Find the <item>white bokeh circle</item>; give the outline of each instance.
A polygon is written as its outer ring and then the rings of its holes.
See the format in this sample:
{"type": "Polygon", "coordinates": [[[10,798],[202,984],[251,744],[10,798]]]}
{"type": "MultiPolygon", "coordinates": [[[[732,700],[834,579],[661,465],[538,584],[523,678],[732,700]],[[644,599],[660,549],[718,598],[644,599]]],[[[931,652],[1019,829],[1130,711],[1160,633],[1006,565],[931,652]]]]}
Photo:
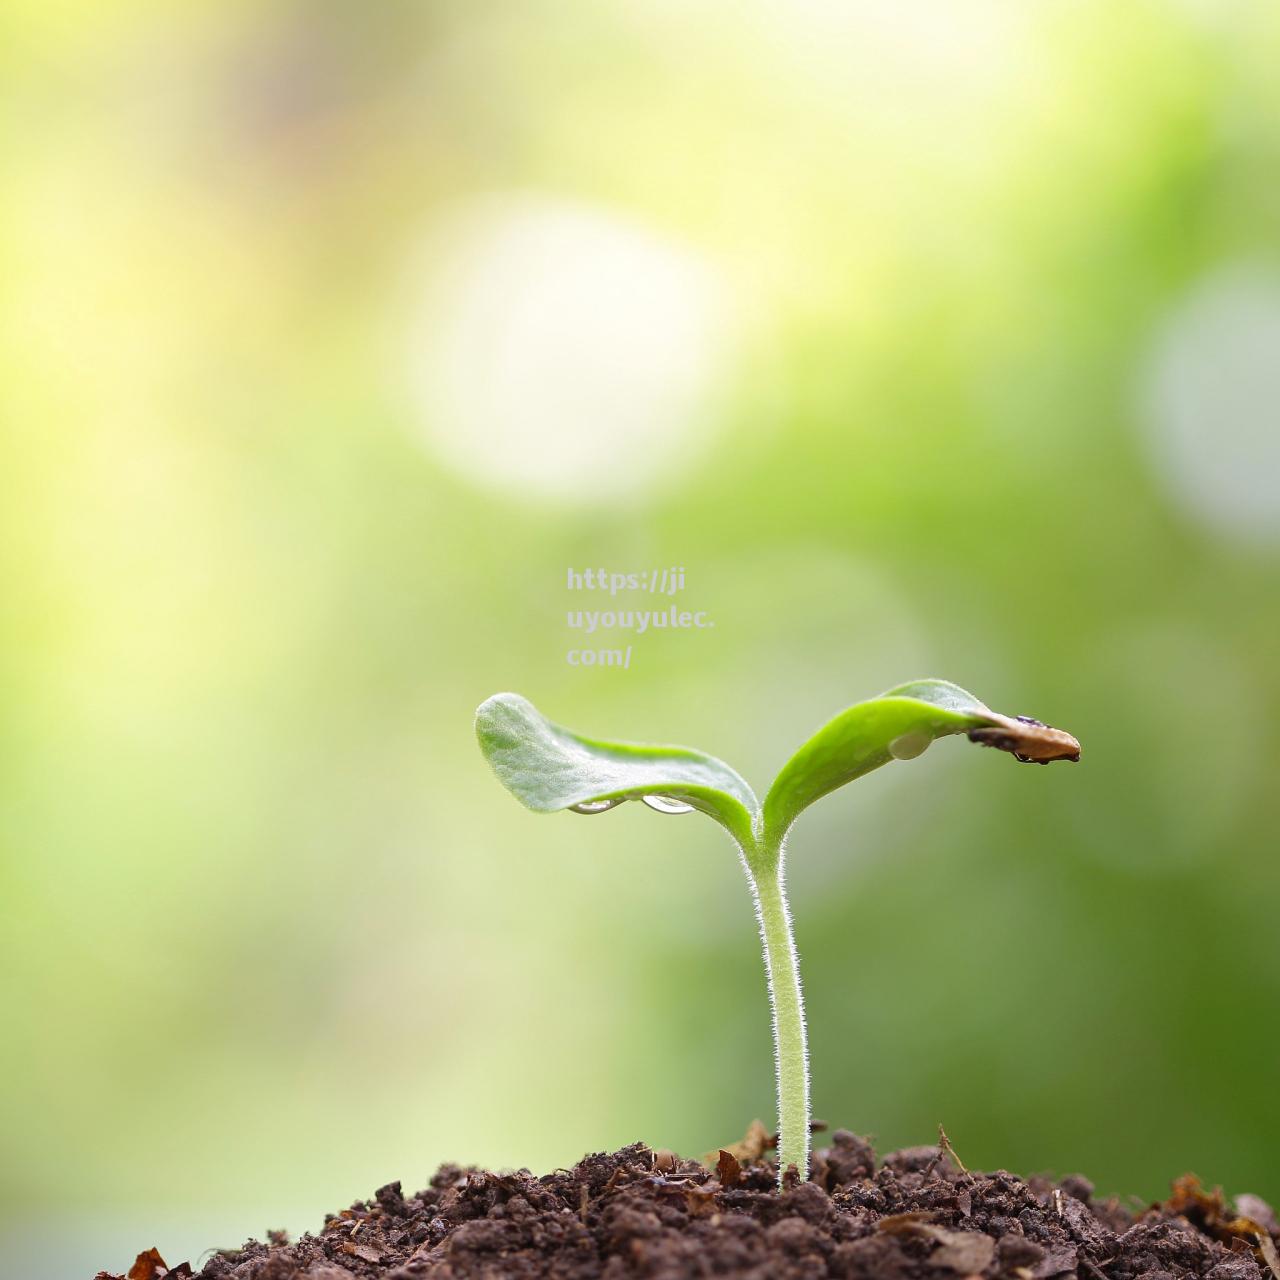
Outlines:
{"type": "Polygon", "coordinates": [[[430,238],[415,280],[407,338],[407,381],[422,439],[436,457],[475,483],[529,497],[590,506],[640,496],[688,471],[713,439],[730,358],[732,314],[726,285],[708,257],[628,218],[598,207],[537,195],[486,198],[466,207],[430,238]]]}
{"type": "Polygon", "coordinates": [[[1280,542],[1280,271],[1240,262],[1217,270],[1198,283],[1162,324],[1142,366],[1140,387],[1146,438],[1154,468],[1172,499],[1190,516],[1220,535],[1251,544],[1280,542]]]}

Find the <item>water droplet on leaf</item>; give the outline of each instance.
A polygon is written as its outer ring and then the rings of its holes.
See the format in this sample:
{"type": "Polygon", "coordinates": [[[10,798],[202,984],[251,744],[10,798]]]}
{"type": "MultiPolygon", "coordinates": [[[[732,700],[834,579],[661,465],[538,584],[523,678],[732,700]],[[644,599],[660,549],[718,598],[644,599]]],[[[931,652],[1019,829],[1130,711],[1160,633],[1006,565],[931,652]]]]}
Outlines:
{"type": "Polygon", "coordinates": [[[930,745],[932,740],[927,734],[915,732],[909,732],[892,740],[889,745],[890,754],[896,759],[903,760],[913,759],[921,755],[930,745]]]}
{"type": "Polygon", "coordinates": [[[694,811],[694,806],[662,795],[646,795],[641,798],[644,804],[657,812],[665,814],[682,814],[694,811]]]}
{"type": "Polygon", "coordinates": [[[616,797],[609,799],[584,802],[568,806],[571,812],[586,815],[593,815],[605,812],[623,803],[627,797],[616,797]]]}

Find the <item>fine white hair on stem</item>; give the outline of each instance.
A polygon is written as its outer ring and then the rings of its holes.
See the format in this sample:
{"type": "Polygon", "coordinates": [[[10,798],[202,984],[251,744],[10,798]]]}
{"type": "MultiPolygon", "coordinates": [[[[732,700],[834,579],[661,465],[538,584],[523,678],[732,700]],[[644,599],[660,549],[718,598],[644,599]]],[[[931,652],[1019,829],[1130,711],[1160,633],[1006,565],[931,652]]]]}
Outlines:
{"type": "Polygon", "coordinates": [[[809,1067],[803,998],[793,926],[785,889],[785,854],[781,840],[773,850],[761,845],[752,851],[740,850],[760,931],[770,1002],[777,1088],[779,1137],[778,1158],[780,1185],[789,1165],[794,1165],[801,1180],[808,1178],[809,1144],[809,1067]]]}

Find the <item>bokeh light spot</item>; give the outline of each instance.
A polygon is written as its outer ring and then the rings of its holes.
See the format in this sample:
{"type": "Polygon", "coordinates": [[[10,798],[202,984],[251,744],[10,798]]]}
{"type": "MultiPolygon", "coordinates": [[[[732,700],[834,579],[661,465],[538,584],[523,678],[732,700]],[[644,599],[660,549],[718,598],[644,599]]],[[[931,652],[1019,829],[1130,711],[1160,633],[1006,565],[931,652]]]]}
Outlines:
{"type": "Polygon", "coordinates": [[[469,209],[430,245],[426,283],[415,305],[409,333],[409,379],[424,438],[438,458],[473,481],[526,496],[590,505],[644,494],[687,473],[711,437],[729,352],[727,290],[711,263],[696,252],[603,209],[527,195],[485,201],[469,209]]]}
{"type": "Polygon", "coordinates": [[[1151,458],[1170,495],[1186,512],[1217,533],[1248,543],[1280,541],[1280,333],[1280,272],[1237,263],[1219,270],[1200,283],[1174,312],[1155,339],[1143,372],[1142,392],[1151,458]]]}

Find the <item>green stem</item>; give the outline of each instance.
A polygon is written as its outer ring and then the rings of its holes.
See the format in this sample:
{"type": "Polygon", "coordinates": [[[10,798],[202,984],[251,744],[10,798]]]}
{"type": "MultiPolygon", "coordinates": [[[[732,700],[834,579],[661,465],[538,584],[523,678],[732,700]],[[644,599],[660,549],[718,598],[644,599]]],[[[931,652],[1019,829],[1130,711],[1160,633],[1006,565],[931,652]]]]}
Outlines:
{"type": "Polygon", "coordinates": [[[779,1118],[778,1166],[780,1183],[789,1165],[795,1165],[802,1181],[808,1178],[809,1134],[809,1091],[806,1028],[798,964],[784,882],[784,860],[780,849],[771,855],[766,853],[750,866],[750,879],[763,941],[773,1021],[779,1118]]]}

